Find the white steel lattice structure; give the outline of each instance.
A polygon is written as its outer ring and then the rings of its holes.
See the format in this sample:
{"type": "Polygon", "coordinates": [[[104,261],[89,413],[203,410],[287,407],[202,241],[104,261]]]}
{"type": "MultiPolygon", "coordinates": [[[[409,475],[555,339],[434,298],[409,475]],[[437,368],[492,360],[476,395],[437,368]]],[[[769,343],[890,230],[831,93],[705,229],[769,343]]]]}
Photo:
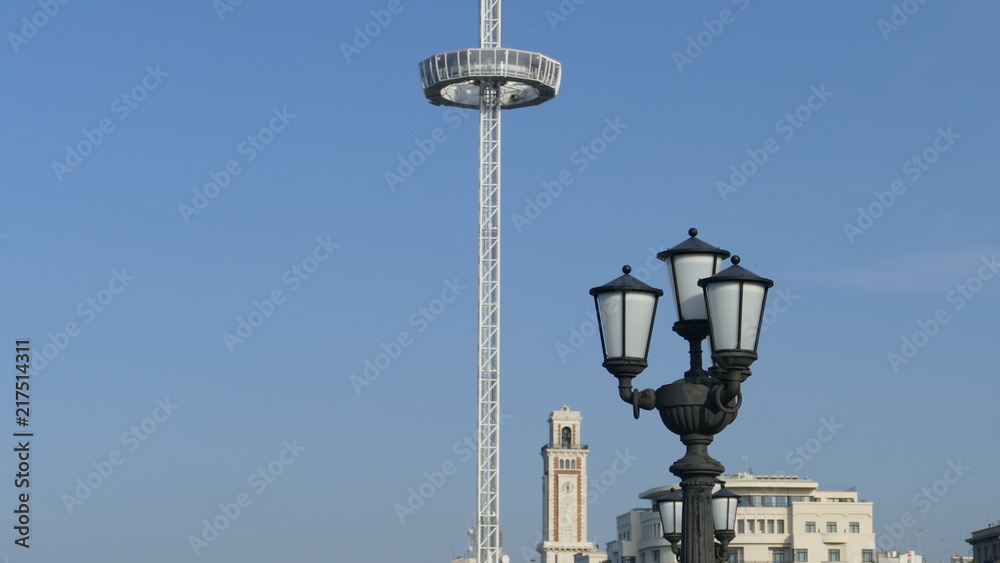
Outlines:
{"type": "Polygon", "coordinates": [[[426,97],[434,104],[476,109],[480,110],[480,154],[479,177],[480,193],[479,250],[478,413],[478,455],[476,553],[477,563],[498,563],[500,550],[499,505],[499,421],[500,245],[500,208],[501,110],[537,105],[555,97],[561,78],[561,63],[537,53],[501,48],[501,0],[480,0],[480,48],[441,53],[419,63],[422,86],[426,97]]]}

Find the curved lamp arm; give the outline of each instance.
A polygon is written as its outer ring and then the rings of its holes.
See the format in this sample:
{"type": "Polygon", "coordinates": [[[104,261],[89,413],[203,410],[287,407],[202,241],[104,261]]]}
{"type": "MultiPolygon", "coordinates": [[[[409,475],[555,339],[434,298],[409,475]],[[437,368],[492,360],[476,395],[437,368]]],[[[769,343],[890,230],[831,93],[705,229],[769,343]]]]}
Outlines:
{"type": "Polygon", "coordinates": [[[654,410],[656,401],[654,390],[648,389],[640,391],[631,387],[632,377],[623,376],[619,376],[619,395],[623,401],[632,405],[634,418],[638,420],[640,409],[645,410],[654,410]]]}
{"type": "Polygon", "coordinates": [[[735,533],[731,530],[720,531],[716,531],[715,535],[718,542],[715,544],[716,558],[717,563],[725,563],[729,556],[729,544],[735,537],[735,533]]]}

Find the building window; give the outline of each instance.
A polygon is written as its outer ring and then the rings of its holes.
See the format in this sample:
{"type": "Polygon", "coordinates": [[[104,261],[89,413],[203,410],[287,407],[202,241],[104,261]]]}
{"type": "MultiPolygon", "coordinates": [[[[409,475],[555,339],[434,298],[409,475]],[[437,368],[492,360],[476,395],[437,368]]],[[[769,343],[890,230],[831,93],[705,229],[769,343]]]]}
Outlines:
{"type": "Polygon", "coordinates": [[[727,563],[744,563],[743,548],[732,548],[732,546],[729,550],[728,560],[727,563]]]}
{"type": "Polygon", "coordinates": [[[785,563],[785,549],[771,549],[771,563],[785,563]]]}
{"type": "Polygon", "coordinates": [[[656,550],[652,552],[653,556],[653,561],[654,563],[659,562],[660,559],[659,555],[660,555],[658,550],[656,550]]]}
{"type": "Polygon", "coordinates": [[[758,529],[760,533],[764,533],[765,527],[765,521],[763,520],[758,520],[758,529]]]}
{"type": "Polygon", "coordinates": [[[867,563],[873,563],[874,559],[874,550],[870,549],[863,549],[862,552],[862,562],[867,563]]]}
{"type": "Polygon", "coordinates": [[[767,533],[771,534],[775,533],[775,529],[774,526],[775,522],[772,520],[768,520],[767,523],[767,533]]]}
{"type": "Polygon", "coordinates": [[[794,549],[794,561],[800,563],[808,561],[808,549],[794,549]]]}
{"type": "Polygon", "coordinates": [[[836,533],[837,531],[837,523],[835,522],[827,522],[826,525],[826,529],[827,533],[836,533]]]}
{"type": "Polygon", "coordinates": [[[748,520],[749,529],[749,533],[754,533],[755,531],[755,521],[753,520],[748,520]]]}
{"type": "Polygon", "coordinates": [[[777,533],[781,534],[785,533],[784,524],[785,524],[784,520],[778,520],[777,523],[777,533]]]}
{"type": "Polygon", "coordinates": [[[849,525],[849,532],[852,533],[860,533],[860,524],[857,522],[850,522],[849,525]]]}
{"type": "Polygon", "coordinates": [[[561,432],[562,444],[562,448],[569,448],[571,443],[572,432],[569,427],[563,427],[561,432]]]}
{"type": "Polygon", "coordinates": [[[741,519],[737,521],[737,533],[742,534],[746,533],[745,532],[745,521],[741,519]]]}
{"type": "Polygon", "coordinates": [[[763,496],[763,507],[785,507],[789,506],[789,496],[763,496]]]}
{"type": "Polygon", "coordinates": [[[840,562],[840,549],[828,549],[828,562],[840,562]]]}
{"type": "Polygon", "coordinates": [[[815,533],[816,531],[816,523],[814,522],[806,522],[805,525],[805,532],[808,533],[815,533]]]}

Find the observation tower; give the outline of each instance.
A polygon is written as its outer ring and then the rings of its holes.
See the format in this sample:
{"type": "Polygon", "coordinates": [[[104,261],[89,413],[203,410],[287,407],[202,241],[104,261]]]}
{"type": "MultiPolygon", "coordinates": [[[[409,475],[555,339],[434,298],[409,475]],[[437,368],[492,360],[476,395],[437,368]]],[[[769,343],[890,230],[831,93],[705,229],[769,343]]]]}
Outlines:
{"type": "Polygon", "coordinates": [[[561,78],[560,62],[537,53],[501,48],[501,0],[480,0],[480,47],[437,54],[419,63],[421,81],[425,96],[434,104],[480,110],[479,209],[478,419],[478,456],[476,546],[477,563],[499,563],[499,421],[500,213],[501,110],[537,105],[556,97],[561,78]]]}

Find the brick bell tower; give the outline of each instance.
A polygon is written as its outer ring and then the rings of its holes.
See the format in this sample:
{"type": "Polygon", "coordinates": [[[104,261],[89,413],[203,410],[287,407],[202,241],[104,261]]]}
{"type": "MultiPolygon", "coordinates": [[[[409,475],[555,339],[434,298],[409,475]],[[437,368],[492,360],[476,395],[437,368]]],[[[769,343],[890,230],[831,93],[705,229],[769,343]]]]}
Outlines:
{"type": "Polygon", "coordinates": [[[565,404],[557,411],[552,412],[549,418],[549,443],[541,448],[541,455],[544,461],[543,490],[543,541],[536,547],[541,556],[541,563],[573,563],[575,554],[594,551],[597,547],[587,540],[587,483],[586,462],[589,448],[580,442],[580,426],[581,416],[579,411],[572,411],[565,404]]]}

